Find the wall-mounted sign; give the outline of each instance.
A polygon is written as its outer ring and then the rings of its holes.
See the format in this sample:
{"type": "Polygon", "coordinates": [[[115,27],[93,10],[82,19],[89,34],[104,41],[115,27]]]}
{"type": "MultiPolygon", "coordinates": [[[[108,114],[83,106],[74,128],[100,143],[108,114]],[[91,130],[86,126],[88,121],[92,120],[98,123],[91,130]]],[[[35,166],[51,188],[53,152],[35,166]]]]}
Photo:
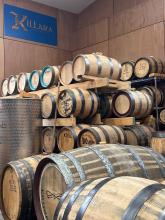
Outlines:
{"type": "Polygon", "coordinates": [[[56,46],[57,44],[57,22],[56,18],[48,16],[28,10],[16,7],[11,5],[5,4],[4,7],[4,32],[5,36],[17,38],[25,40],[32,41],[45,44],[56,46]]]}

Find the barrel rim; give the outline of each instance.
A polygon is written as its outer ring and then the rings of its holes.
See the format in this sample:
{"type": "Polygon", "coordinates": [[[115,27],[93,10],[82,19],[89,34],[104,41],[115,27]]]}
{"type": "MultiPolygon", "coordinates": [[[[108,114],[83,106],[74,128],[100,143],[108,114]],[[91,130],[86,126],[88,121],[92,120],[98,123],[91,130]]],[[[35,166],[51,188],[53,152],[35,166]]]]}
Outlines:
{"type": "Polygon", "coordinates": [[[10,75],[8,78],[7,89],[8,87],[8,94],[10,95],[14,95],[18,93],[17,86],[17,76],[15,75],[10,75]],[[15,80],[15,87],[13,92],[11,93],[10,94],[9,86],[10,80],[13,76],[15,80]]]}
{"type": "Polygon", "coordinates": [[[67,61],[63,62],[60,68],[59,73],[59,80],[60,82],[63,86],[68,85],[72,83],[74,79],[73,68],[73,61],[67,61]],[[72,64],[72,75],[73,77],[70,83],[68,84],[64,83],[61,78],[61,72],[63,68],[66,64],[72,64]]]}
{"type": "Polygon", "coordinates": [[[35,91],[39,89],[41,87],[40,82],[40,78],[41,70],[33,70],[30,75],[29,78],[29,86],[31,90],[31,91],[35,91]],[[36,88],[32,85],[31,81],[32,77],[35,73],[38,73],[39,77],[39,79],[38,84],[36,88]]]}
{"type": "Polygon", "coordinates": [[[121,62],[122,71],[123,73],[123,66],[127,64],[128,64],[132,66],[132,71],[133,69],[131,76],[125,80],[123,79],[122,78],[122,74],[121,72],[120,80],[123,81],[127,81],[131,80],[134,74],[134,72],[135,62],[133,61],[126,61],[122,63],[121,62]]]}
{"type": "Polygon", "coordinates": [[[7,80],[8,81],[8,78],[7,76],[6,78],[4,78],[1,82],[1,93],[3,97],[8,96],[9,95],[8,90],[8,82],[7,83],[7,95],[4,95],[3,92],[2,88],[3,86],[4,81],[7,80]]]}
{"type": "Polygon", "coordinates": [[[54,66],[49,65],[45,65],[47,66],[43,67],[41,71],[42,71],[40,75],[40,82],[42,87],[45,88],[46,88],[50,87],[53,83],[55,79],[55,71],[53,67],[54,66]],[[51,80],[49,84],[46,84],[43,79],[46,69],[47,71],[48,69],[52,69],[51,70],[52,77],[51,80]]]}
{"type": "MultiPolygon", "coordinates": [[[[134,73],[137,78],[145,78],[150,72],[152,68],[149,58],[150,57],[140,57],[140,58],[136,60],[134,69],[134,73]],[[142,77],[138,76],[135,70],[136,68],[137,63],[140,61],[143,60],[147,61],[149,65],[149,69],[146,75],[142,77]]],[[[152,60],[152,57],[151,58],[152,60]]]]}
{"type": "MultiPolygon", "coordinates": [[[[41,97],[41,101],[42,102],[43,99],[46,95],[50,97],[52,104],[52,110],[50,114],[48,115],[50,116],[45,116],[42,110],[42,117],[46,119],[48,119],[54,117],[56,105],[56,100],[54,96],[51,92],[46,92],[48,93],[44,93],[41,97]]],[[[41,107],[42,107],[42,103],[41,103],[41,107]]]]}
{"type": "MultiPolygon", "coordinates": [[[[45,131],[51,131],[52,133],[52,127],[46,127],[42,130],[41,135],[41,139],[42,149],[43,149],[45,153],[52,153],[52,152],[48,152],[44,149],[46,149],[44,145],[44,138],[43,133],[44,135],[45,131]]],[[[55,137],[53,141],[53,147],[54,145],[53,152],[55,150],[55,137]]]]}
{"type": "Polygon", "coordinates": [[[22,75],[24,75],[26,79],[25,86],[24,90],[23,91],[30,91],[28,89],[29,83],[28,76],[27,78],[27,73],[26,72],[22,72],[18,75],[17,84],[17,89],[19,93],[22,92],[22,90],[20,90],[19,81],[22,75]]]}

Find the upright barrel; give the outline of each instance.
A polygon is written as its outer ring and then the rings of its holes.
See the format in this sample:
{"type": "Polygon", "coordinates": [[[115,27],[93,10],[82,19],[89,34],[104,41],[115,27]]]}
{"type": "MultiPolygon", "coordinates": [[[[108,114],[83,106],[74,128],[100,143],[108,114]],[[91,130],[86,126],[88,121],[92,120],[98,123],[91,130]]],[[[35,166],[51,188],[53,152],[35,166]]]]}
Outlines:
{"type": "Polygon", "coordinates": [[[42,122],[41,119],[41,101],[38,99],[22,99],[18,98],[16,99],[12,98],[8,99],[3,99],[3,97],[0,101],[1,110],[0,113],[0,171],[0,177],[2,170],[3,166],[10,161],[24,158],[33,155],[40,153],[41,143],[40,139],[41,135],[40,131],[42,122]]]}
{"type": "Polygon", "coordinates": [[[131,80],[134,74],[134,70],[135,62],[133,61],[128,61],[123,63],[122,64],[122,71],[121,75],[120,80],[125,81],[131,80]]]}
{"type": "Polygon", "coordinates": [[[8,94],[10,95],[14,95],[18,94],[17,85],[17,76],[11,75],[8,79],[8,94]]]}
{"type": "Polygon", "coordinates": [[[38,166],[35,174],[34,185],[34,201],[36,214],[38,219],[43,220],[44,218],[52,220],[54,215],[54,212],[62,195],[67,189],[69,187],[73,186],[73,185],[82,181],[94,179],[108,176],[112,178],[120,176],[136,176],[154,180],[161,181],[165,178],[165,162],[164,157],[149,149],[141,147],[124,145],[107,145],[103,144],[101,145],[95,145],[90,147],[80,148],[67,152],[59,154],[58,155],[54,154],[48,156],[41,161],[38,166]]]}
{"type": "Polygon", "coordinates": [[[73,61],[73,70],[74,78],[76,81],[80,81],[81,80],[81,76],[86,75],[94,76],[99,77],[104,77],[112,79],[119,80],[121,76],[121,70],[122,72],[121,64],[115,59],[104,56],[100,54],[94,53],[92,54],[81,54],[75,57],[73,61]]]}
{"type": "Polygon", "coordinates": [[[1,92],[2,96],[7,96],[8,94],[8,78],[7,78],[3,80],[2,79],[1,88],[1,92]]]}
{"type": "Polygon", "coordinates": [[[63,86],[71,84],[73,81],[73,72],[72,65],[72,61],[68,61],[64,62],[61,66],[60,70],[59,79],[62,85],[65,85],[63,86]]]}
{"type": "Polygon", "coordinates": [[[47,65],[49,66],[45,66],[42,70],[42,72],[40,76],[40,81],[42,88],[48,88],[52,86],[57,86],[59,81],[59,67],[57,66],[53,66],[47,65]]]}
{"type": "Polygon", "coordinates": [[[99,95],[100,101],[100,106],[99,111],[101,115],[101,118],[108,118],[112,117],[113,113],[112,103],[113,97],[110,95],[101,95],[100,97],[99,95]]]}
{"type": "Polygon", "coordinates": [[[19,93],[24,91],[27,92],[32,91],[30,90],[29,81],[30,73],[20,73],[19,77],[18,75],[18,79],[17,88],[19,93]]]}
{"type": "Polygon", "coordinates": [[[85,119],[93,117],[97,112],[98,111],[99,103],[98,96],[93,92],[89,90],[79,89],[67,89],[60,92],[57,102],[57,106],[59,114],[63,117],[68,117],[72,115],[79,118],[80,119],[85,119]]]}
{"type": "Polygon", "coordinates": [[[105,220],[143,220],[147,220],[164,219],[165,212],[164,208],[165,200],[165,185],[159,183],[155,181],[142,178],[134,177],[127,177],[119,177],[112,180],[109,178],[103,178],[91,181],[87,181],[80,184],[67,191],[64,196],[60,199],[58,207],[55,211],[54,220],[66,219],[71,220],[81,220],[79,219],[87,220],[91,219],[96,220],[104,219],[105,220]]]}
{"type": "Polygon", "coordinates": [[[160,59],[156,59],[155,57],[151,56],[149,57],[142,57],[137,60],[135,64],[135,66],[134,73],[137,78],[143,78],[147,76],[151,73],[163,73],[164,68],[163,63],[160,59]]]}
{"type": "Polygon", "coordinates": [[[78,136],[81,130],[82,131],[84,128],[88,128],[89,126],[90,125],[81,124],[76,125],[78,126],[72,127],[64,127],[60,129],[57,136],[57,140],[58,148],[61,152],[71,150],[75,148],[77,148],[77,144],[78,136]]]}
{"type": "Polygon", "coordinates": [[[153,110],[153,104],[154,106],[153,99],[150,95],[139,91],[120,91],[114,96],[112,106],[113,104],[113,110],[114,114],[118,117],[126,117],[133,116],[139,119],[140,118],[144,118],[148,116],[153,110]]]}
{"type": "Polygon", "coordinates": [[[29,82],[30,90],[33,91],[39,90],[41,87],[40,80],[40,76],[42,72],[41,70],[33,70],[30,75],[29,80],[29,82]]]}
{"type": "Polygon", "coordinates": [[[3,217],[10,220],[25,219],[29,220],[31,219],[35,219],[35,215],[33,203],[33,184],[34,174],[37,166],[39,162],[45,156],[41,155],[37,155],[20,160],[14,161],[11,162],[6,165],[3,171],[1,182],[1,206],[3,217]]]}
{"type": "Polygon", "coordinates": [[[49,93],[46,93],[41,96],[42,108],[42,117],[46,119],[50,118],[54,118],[55,117],[56,107],[57,95],[55,95],[51,93],[47,92],[49,93]]]}
{"type": "Polygon", "coordinates": [[[49,153],[55,153],[59,152],[57,148],[57,134],[59,129],[58,128],[54,129],[53,127],[45,127],[42,131],[42,147],[44,152],[49,153]]]}

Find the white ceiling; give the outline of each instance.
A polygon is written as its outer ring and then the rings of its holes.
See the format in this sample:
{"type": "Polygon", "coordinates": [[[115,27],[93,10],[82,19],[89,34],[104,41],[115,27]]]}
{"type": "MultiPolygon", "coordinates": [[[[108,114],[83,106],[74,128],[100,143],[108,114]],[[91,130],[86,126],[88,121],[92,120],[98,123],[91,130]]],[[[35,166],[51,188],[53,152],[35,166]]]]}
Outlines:
{"type": "Polygon", "coordinates": [[[92,3],[96,0],[32,0],[36,2],[37,2],[50,6],[60,9],[70,12],[75,13],[80,13],[82,11],[92,3]]]}

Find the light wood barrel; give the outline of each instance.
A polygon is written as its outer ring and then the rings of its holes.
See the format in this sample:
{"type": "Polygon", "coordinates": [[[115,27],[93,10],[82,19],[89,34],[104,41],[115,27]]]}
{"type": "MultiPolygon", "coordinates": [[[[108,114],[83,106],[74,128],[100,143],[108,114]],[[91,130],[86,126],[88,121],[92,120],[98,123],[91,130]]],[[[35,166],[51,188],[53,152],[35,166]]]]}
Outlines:
{"type": "Polygon", "coordinates": [[[40,81],[42,88],[48,88],[54,85],[56,85],[57,87],[59,80],[59,70],[58,66],[53,66],[47,65],[49,66],[45,66],[42,70],[42,72],[40,76],[40,81]]]}
{"type": "Polygon", "coordinates": [[[143,78],[147,76],[151,73],[163,73],[163,64],[161,60],[159,59],[157,59],[152,56],[148,57],[144,57],[140,58],[136,61],[135,66],[134,73],[137,78],[143,78]]]}
{"type": "Polygon", "coordinates": [[[145,93],[138,91],[120,91],[113,97],[113,101],[112,106],[113,104],[113,110],[114,114],[118,117],[126,117],[133,116],[139,119],[140,118],[144,118],[148,116],[153,110],[153,98],[149,95],[145,93]]]}
{"type": "Polygon", "coordinates": [[[29,82],[30,90],[33,91],[39,90],[41,87],[40,80],[40,76],[42,72],[41,70],[33,70],[31,74],[30,73],[29,82]]]}
{"type": "Polygon", "coordinates": [[[59,132],[58,133],[57,140],[58,148],[61,152],[71,150],[78,147],[77,146],[78,135],[82,129],[83,130],[85,128],[89,127],[89,125],[81,124],[76,125],[78,126],[72,127],[65,127],[61,128],[59,132]]]}
{"type": "Polygon", "coordinates": [[[134,74],[134,70],[135,62],[133,61],[128,61],[123,63],[122,64],[122,71],[121,75],[120,80],[125,81],[131,80],[131,78],[132,78],[134,74]]]}
{"type": "Polygon", "coordinates": [[[27,92],[32,91],[30,89],[29,82],[29,78],[31,73],[20,73],[20,75],[18,77],[17,88],[19,93],[24,91],[27,92]]]}
{"type": "Polygon", "coordinates": [[[159,117],[161,124],[165,124],[165,108],[163,109],[161,109],[159,113],[159,117]]]}
{"type": "Polygon", "coordinates": [[[42,117],[46,119],[50,118],[54,118],[56,109],[56,102],[57,98],[56,95],[55,95],[51,93],[46,93],[42,95],[41,99],[42,103],[41,107],[42,111],[42,117]]]}
{"type": "Polygon", "coordinates": [[[149,94],[153,99],[155,103],[157,98],[157,103],[160,107],[163,103],[164,101],[164,96],[163,91],[159,88],[156,89],[154,86],[146,86],[139,89],[139,91],[149,94]]]}
{"type": "Polygon", "coordinates": [[[60,92],[57,103],[57,106],[59,114],[63,117],[68,117],[72,115],[79,118],[80,119],[84,119],[91,118],[97,113],[99,105],[99,101],[97,95],[93,92],[89,90],[77,89],[68,89],[61,92],[60,92]]]}
{"type": "Polygon", "coordinates": [[[160,131],[158,132],[154,132],[151,140],[151,145],[152,149],[161,154],[165,156],[165,133],[164,131],[160,131]]]}
{"type": "Polygon", "coordinates": [[[126,142],[126,138],[124,130],[121,127],[104,125],[100,125],[98,126],[97,126],[86,128],[81,131],[78,136],[78,145],[79,147],[83,147],[95,144],[104,143],[118,143],[125,144],[126,142]]]}
{"type": "Polygon", "coordinates": [[[97,220],[103,219],[106,220],[130,220],[137,219],[150,220],[161,219],[160,217],[165,215],[164,205],[165,203],[165,185],[159,183],[155,181],[142,178],[134,177],[119,177],[112,180],[109,178],[101,178],[96,180],[90,181],[86,181],[69,189],[61,199],[57,208],[55,211],[54,220],[68,219],[69,220],[90,220],[88,219],[97,220]]]}
{"type": "Polygon", "coordinates": [[[85,75],[89,75],[99,77],[104,77],[112,79],[119,80],[121,76],[121,64],[115,59],[111,58],[95,53],[91,54],[81,54],[75,57],[73,61],[73,71],[74,79],[77,81],[81,81],[81,76],[85,75]]]}
{"type": "Polygon", "coordinates": [[[57,144],[56,140],[57,134],[59,130],[58,128],[55,129],[55,133],[53,127],[45,127],[42,131],[42,147],[44,152],[49,153],[55,153],[59,152],[56,146],[57,146],[57,144]]]}
{"type": "Polygon", "coordinates": [[[103,95],[99,96],[100,98],[100,107],[99,111],[101,115],[101,118],[109,118],[111,117],[113,113],[112,102],[113,97],[109,95],[103,95]]]}
{"type": "Polygon", "coordinates": [[[22,219],[34,219],[35,215],[33,203],[33,184],[34,174],[37,166],[39,162],[44,156],[42,155],[36,155],[38,156],[34,156],[20,160],[16,161],[13,161],[7,164],[3,171],[1,182],[1,207],[2,213],[5,219],[13,220],[22,219]]]}
{"type": "Polygon", "coordinates": [[[18,94],[17,85],[17,78],[18,76],[11,75],[8,79],[8,83],[7,88],[8,86],[8,93],[9,95],[13,95],[18,94]]]}
{"type": "Polygon", "coordinates": [[[125,132],[127,141],[128,146],[129,145],[135,145],[146,146],[150,146],[152,135],[152,134],[155,130],[153,128],[142,125],[135,125],[133,126],[125,127],[123,128],[125,132]]]}
{"type": "Polygon", "coordinates": [[[2,96],[8,96],[9,95],[8,92],[8,78],[7,78],[3,80],[2,79],[1,88],[1,92],[2,96]]]}
{"type": "Polygon", "coordinates": [[[63,86],[71,84],[73,81],[73,74],[72,65],[72,61],[67,61],[63,63],[60,69],[59,79],[62,85],[65,85],[63,86]]]}
{"type": "Polygon", "coordinates": [[[52,220],[54,215],[54,211],[56,208],[60,198],[67,188],[72,186],[73,184],[78,183],[82,181],[104,177],[108,176],[112,178],[119,176],[136,176],[161,181],[165,178],[165,160],[163,156],[147,148],[133,146],[112,144],[104,144],[100,145],[95,145],[90,147],[80,148],[67,152],[59,154],[53,154],[48,156],[39,163],[35,176],[34,185],[34,201],[36,214],[38,219],[43,220],[44,218],[52,220]]]}

